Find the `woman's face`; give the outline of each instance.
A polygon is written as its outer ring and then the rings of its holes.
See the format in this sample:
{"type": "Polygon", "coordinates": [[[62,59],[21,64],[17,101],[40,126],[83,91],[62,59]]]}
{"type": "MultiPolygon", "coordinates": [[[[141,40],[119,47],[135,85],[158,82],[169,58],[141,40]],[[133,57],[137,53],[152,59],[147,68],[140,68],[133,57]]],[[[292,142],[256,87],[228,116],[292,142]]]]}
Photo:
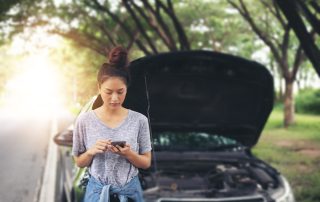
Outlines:
{"type": "Polygon", "coordinates": [[[111,77],[107,79],[100,85],[99,90],[100,93],[105,106],[111,109],[116,109],[121,107],[125,99],[127,91],[127,87],[123,80],[121,78],[117,77],[111,77]]]}

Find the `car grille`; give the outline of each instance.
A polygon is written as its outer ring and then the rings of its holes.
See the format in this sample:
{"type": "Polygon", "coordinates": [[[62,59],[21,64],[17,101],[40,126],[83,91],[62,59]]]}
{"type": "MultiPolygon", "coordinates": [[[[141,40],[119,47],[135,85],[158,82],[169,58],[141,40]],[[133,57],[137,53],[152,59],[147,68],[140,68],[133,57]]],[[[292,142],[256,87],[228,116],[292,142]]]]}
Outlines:
{"type": "Polygon", "coordinates": [[[172,199],[168,198],[164,199],[159,199],[158,202],[207,202],[205,201],[212,202],[265,202],[265,199],[260,197],[256,198],[243,198],[221,199],[172,199]]]}

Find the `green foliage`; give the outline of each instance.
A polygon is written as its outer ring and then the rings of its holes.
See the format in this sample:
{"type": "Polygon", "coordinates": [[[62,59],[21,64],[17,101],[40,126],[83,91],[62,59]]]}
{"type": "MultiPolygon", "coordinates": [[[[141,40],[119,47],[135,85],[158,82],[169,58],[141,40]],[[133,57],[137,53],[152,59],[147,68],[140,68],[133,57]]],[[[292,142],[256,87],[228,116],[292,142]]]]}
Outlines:
{"type": "Polygon", "coordinates": [[[297,188],[296,195],[296,200],[299,201],[309,202],[320,201],[320,191],[319,193],[320,187],[320,173],[318,172],[313,172],[315,173],[310,173],[310,175],[300,177],[301,183],[297,188]],[[305,187],[309,187],[311,186],[313,187],[309,189],[305,187]]]}
{"type": "Polygon", "coordinates": [[[96,77],[98,70],[105,59],[103,56],[97,54],[89,49],[84,48],[66,40],[63,45],[59,50],[55,49],[51,50],[50,54],[54,63],[59,66],[60,72],[63,77],[62,82],[64,87],[64,95],[68,100],[66,104],[75,112],[79,108],[78,104],[82,105],[88,101],[92,96],[97,94],[97,86],[96,77]]]}
{"type": "Polygon", "coordinates": [[[320,115],[320,89],[306,89],[301,91],[300,91],[298,95],[296,97],[296,110],[299,114],[300,113],[316,114],[320,115]]]}
{"type": "Polygon", "coordinates": [[[14,0],[8,1],[4,0],[0,0],[0,21],[2,21],[6,19],[6,15],[5,15],[10,9],[12,7],[18,3],[20,1],[18,0],[14,0]]]}
{"type": "Polygon", "coordinates": [[[240,18],[235,10],[230,8],[226,1],[181,1],[184,3],[175,4],[175,10],[189,38],[191,46],[191,49],[204,49],[222,52],[227,52],[245,57],[250,58],[254,51],[262,46],[251,43],[257,39],[246,23],[240,18]]]}
{"type": "Polygon", "coordinates": [[[283,105],[281,104],[276,104],[274,107],[273,111],[270,116],[266,125],[265,126],[266,129],[283,128],[283,112],[282,114],[283,105]]]}
{"type": "MultiPolygon", "coordinates": [[[[171,16],[159,6],[159,1],[168,9],[171,1],[174,13],[180,23],[190,45],[190,49],[203,49],[229,53],[248,58],[253,58],[266,65],[277,62],[265,44],[254,31],[247,21],[243,19],[237,10],[224,0],[204,1],[184,0],[158,1],[147,1],[153,9],[146,8],[141,1],[127,0],[129,1],[111,0],[102,1],[90,0],[64,1],[46,0],[14,0],[3,7],[7,11],[12,5],[15,9],[10,18],[6,30],[12,30],[11,34],[21,32],[27,27],[41,26],[53,33],[57,33],[62,36],[71,40],[78,45],[77,48],[90,56],[89,58],[100,58],[93,61],[83,61],[68,51],[60,50],[68,62],[74,61],[79,66],[83,65],[87,67],[99,66],[98,63],[103,60],[101,56],[115,44],[120,44],[132,47],[132,59],[143,56],[147,53],[137,44],[138,40],[152,55],[153,53],[148,42],[137,25],[141,24],[142,28],[149,37],[159,53],[171,50],[164,39],[172,37],[174,45],[169,42],[171,46],[176,46],[178,50],[182,46],[179,40],[179,35],[171,16]],[[123,2],[128,2],[138,19],[136,22],[123,2]],[[152,9],[156,12],[166,25],[169,31],[162,26],[156,15],[152,15],[152,9]],[[159,32],[164,33],[163,39],[153,26],[159,28],[159,32]],[[87,47],[92,51],[86,50],[80,47],[87,47]],[[112,17],[113,14],[119,21],[112,17]]],[[[299,44],[291,30],[287,40],[283,39],[286,20],[280,11],[276,16],[273,1],[243,1],[262,35],[267,38],[276,46],[275,50],[282,50],[278,55],[283,55],[291,71],[295,53],[299,44]],[[284,41],[289,43],[281,46],[284,41]],[[287,50],[282,49],[287,46],[287,50]]],[[[95,76],[74,79],[78,82],[82,81],[90,86],[94,83],[95,76]]],[[[275,77],[281,77],[285,71],[276,70],[280,65],[273,65],[272,71],[275,77]]],[[[94,75],[94,69],[78,70],[77,75],[94,75]]],[[[78,92],[78,96],[83,96],[85,100],[90,93],[85,93],[90,88],[78,86],[84,92],[78,92]]],[[[305,72],[296,78],[304,78],[309,74],[308,67],[305,72]]],[[[62,71],[67,72],[64,67],[71,66],[60,61],[62,71]]],[[[240,1],[232,0],[235,4],[239,5],[240,1]]],[[[319,45],[319,36],[316,40],[319,45]]],[[[0,35],[6,35],[3,31],[0,35]]]]}
{"type": "Polygon", "coordinates": [[[319,134],[320,126],[320,116],[300,114],[296,114],[296,124],[286,129],[280,127],[282,124],[282,109],[281,105],[276,105],[268,121],[264,131],[259,141],[259,142],[253,150],[254,154],[263,160],[269,163],[278,170],[288,179],[296,197],[296,201],[313,202],[319,201],[320,175],[318,171],[318,166],[320,162],[320,138],[319,134]]]}

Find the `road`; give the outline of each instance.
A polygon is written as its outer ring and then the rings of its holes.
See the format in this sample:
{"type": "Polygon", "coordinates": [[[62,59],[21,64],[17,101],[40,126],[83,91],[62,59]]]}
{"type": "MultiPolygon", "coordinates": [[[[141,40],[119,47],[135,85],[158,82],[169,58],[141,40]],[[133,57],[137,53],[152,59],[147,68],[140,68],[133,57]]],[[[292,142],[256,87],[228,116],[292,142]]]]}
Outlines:
{"type": "Polygon", "coordinates": [[[49,141],[53,141],[49,138],[53,127],[58,127],[58,131],[65,127],[71,122],[72,118],[70,115],[66,117],[58,116],[58,126],[53,126],[52,123],[54,123],[52,116],[43,117],[13,116],[7,116],[0,111],[0,175],[0,202],[37,202],[39,197],[46,159],[49,141]]]}

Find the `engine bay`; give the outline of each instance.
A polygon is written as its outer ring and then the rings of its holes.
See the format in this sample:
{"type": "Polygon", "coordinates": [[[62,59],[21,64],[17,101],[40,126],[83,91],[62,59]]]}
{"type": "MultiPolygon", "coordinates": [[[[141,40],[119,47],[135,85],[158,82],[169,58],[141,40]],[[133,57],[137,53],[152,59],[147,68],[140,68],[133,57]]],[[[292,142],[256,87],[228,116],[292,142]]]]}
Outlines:
{"type": "Polygon", "coordinates": [[[268,190],[276,189],[279,185],[278,172],[263,162],[256,160],[249,161],[229,162],[217,163],[205,161],[190,161],[184,162],[180,161],[170,162],[161,162],[161,167],[158,167],[156,171],[144,171],[140,172],[140,178],[142,186],[144,190],[153,189],[157,187],[156,192],[160,195],[176,196],[182,193],[185,197],[187,193],[191,196],[199,196],[209,198],[232,197],[259,195],[267,195],[268,190]]]}

